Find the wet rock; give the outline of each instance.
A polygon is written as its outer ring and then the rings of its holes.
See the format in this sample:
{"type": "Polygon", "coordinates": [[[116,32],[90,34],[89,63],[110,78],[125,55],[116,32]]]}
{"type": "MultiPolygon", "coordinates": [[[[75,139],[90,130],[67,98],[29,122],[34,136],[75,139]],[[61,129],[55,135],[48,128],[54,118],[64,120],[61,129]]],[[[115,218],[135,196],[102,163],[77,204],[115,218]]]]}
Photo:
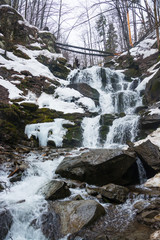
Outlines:
{"type": "MultiPolygon", "coordinates": [[[[155,145],[149,140],[146,141],[139,145],[134,147],[134,149],[138,156],[139,156],[143,163],[147,165],[154,170],[159,171],[160,169],[160,153],[159,148],[155,145]]],[[[150,175],[153,176],[153,174],[150,175]]]]}
{"type": "Polygon", "coordinates": [[[70,196],[71,193],[70,192],[69,188],[68,188],[66,183],[62,181],[59,181],[53,180],[47,184],[39,190],[45,195],[45,199],[48,200],[55,200],[64,198],[70,196]]]}
{"type": "Polygon", "coordinates": [[[91,184],[102,186],[109,183],[113,183],[121,185],[131,184],[136,182],[138,178],[138,172],[135,158],[133,154],[129,152],[115,149],[116,150],[102,149],[98,149],[94,150],[90,150],[89,152],[83,153],[79,156],[67,158],[65,158],[57,168],[56,173],[64,177],[77,180],[91,184]]]}
{"type": "Polygon", "coordinates": [[[159,217],[160,209],[160,201],[159,199],[153,200],[155,199],[148,201],[148,203],[147,203],[140,209],[139,210],[137,215],[137,219],[139,223],[145,224],[150,226],[151,227],[155,229],[159,229],[160,227],[160,215],[159,217]]]}
{"type": "Polygon", "coordinates": [[[116,118],[115,115],[109,114],[103,114],[102,116],[101,114],[100,121],[100,127],[99,132],[101,144],[104,144],[106,140],[106,137],[109,131],[109,129],[113,122],[116,118]]]}
{"type": "Polygon", "coordinates": [[[21,181],[22,177],[22,174],[20,173],[18,174],[17,174],[9,179],[11,183],[12,181],[12,183],[15,182],[21,181]]]}
{"type": "Polygon", "coordinates": [[[48,225],[50,229],[54,227],[58,232],[56,235],[63,236],[77,232],[84,227],[90,225],[98,219],[103,215],[105,214],[105,210],[104,209],[100,204],[95,201],[91,200],[80,200],[78,201],[71,201],[50,203],[49,208],[49,214],[51,215],[45,217],[45,221],[42,222],[42,229],[45,236],[49,239],[53,239],[57,240],[58,239],[54,232],[55,231],[49,232],[48,231],[48,225]],[[57,223],[56,219],[58,219],[57,223]]]}
{"type": "Polygon", "coordinates": [[[5,209],[4,211],[4,209],[0,209],[0,239],[3,240],[4,240],[8,233],[11,227],[13,221],[12,216],[9,210],[5,209]]]}
{"type": "Polygon", "coordinates": [[[147,84],[146,86],[145,93],[145,97],[147,101],[147,103],[152,103],[158,101],[156,102],[160,101],[160,94],[159,96],[160,88],[160,68],[157,72],[147,84]]]}
{"type": "Polygon", "coordinates": [[[0,192],[4,190],[4,188],[2,184],[0,182],[0,192]]]}
{"type": "Polygon", "coordinates": [[[78,91],[83,95],[86,97],[90,98],[94,101],[96,105],[99,105],[99,92],[95,89],[89,86],[88,84],[84,83],[74,83],[67,86],[68,87],[72,88],[78,91]]]}
{"type": "Polygon", "coordinates": [[[129,190],[125,187],[113,184],[109,184],[105,186],[104,186],[98,190],[100,194],[101,194],[103,199],[115,203],[124,203],[126,201],[128,193],[129,193],[129,190]]]}
{"type": "Polygon", "coordinates": [[[159,127],[160,123],[160,115],[156,114],[150,115],[146,115],[146,114],[142,116],[140,121],[141,123],[141,128],[144,129],[153,129],[153,130],[159,127]]]}

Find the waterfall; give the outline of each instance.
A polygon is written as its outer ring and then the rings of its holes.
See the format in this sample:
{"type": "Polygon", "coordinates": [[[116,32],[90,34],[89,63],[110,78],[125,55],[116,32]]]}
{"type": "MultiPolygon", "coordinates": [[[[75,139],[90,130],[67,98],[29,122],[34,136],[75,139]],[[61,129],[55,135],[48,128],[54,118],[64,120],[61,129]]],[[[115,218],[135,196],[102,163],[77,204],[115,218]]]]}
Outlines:
{"type": "MultiPolygon", "coordinates": [[[[135,90],[137,86],[140,82],[138,78],[134,79],[130,82],[125,80],[125,75],[119,71],[109,69],[109,68],[92,67],[90,68],[78,71],[71,74],[70,79],[71,83],[86,83],[97,90],[100,96],[99,100],[100,110],[98,113],[99,116],[106,114],[110,114],[114,115],[116,119],[114,120],[112,124],[109,128],[109,132],[106,135],[106,141],[103,146],[103,147],[107,148],[112,147],[117,147],[124,146],[127,141],[134,141],[138,133],[138,127],[139,117],[135,114],[135,110],[137,107],[142,105],[142,99],[139,92],[135,90]],[[123,115],[123,117],[118,117],[118,115],[123,115]]],[[[85,118],[82,123],[83,135],[83,146],[90,147],[100,147],[99,142],[99,134],[100,124],[97,117],[93,118],[85,118]]]]}
{"type": "Polygon", "coordinates": [[[100,123],[99,125],[100,116],[100,115],[93,118],[87,118],[87,117],[83,119],[82,124],[82,128],[84,133],[83,134],[83,146],[90,148],[97,148],[95,147],[99,146],[99,131],[100,123]]]}
{"type": "Polygon", "coordinates": [[[137,165],[139,175],[139,179],[140,183],[141,184],[145,183],[147,181],[147,177],[145,169],[141,160],[137,157],[136,163],[137,165]]]}
{"type": "Polygon", "coordinates": [[[119,118],[115,120],[114,120],[113,124],[110,128],[106,140],[104,147],[106,148],[110,148],[125,144],[128,141],[134,141],[138,131],[138,127],[137,129],[138,124],[139,116],[133,115],[126,115],[125,117],[119,118]]]}

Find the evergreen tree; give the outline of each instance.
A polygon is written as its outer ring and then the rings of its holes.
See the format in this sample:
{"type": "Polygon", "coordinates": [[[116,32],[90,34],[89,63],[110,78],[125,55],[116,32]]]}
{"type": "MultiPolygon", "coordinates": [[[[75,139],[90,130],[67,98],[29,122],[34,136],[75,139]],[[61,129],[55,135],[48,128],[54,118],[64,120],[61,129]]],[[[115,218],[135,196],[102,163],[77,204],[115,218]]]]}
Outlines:
{"type": "Polygon", "coordinates": [[[101,14],[97,22],[96,23],[96,29],[98,33],[100,38],[101,38],[101,42],[103,42],[104,50],[107,50],[105,49],[106,47],[106,24],[107,26],[106,21],[106,19],[104,15],[102,14],[101,14]]]}
{"type": "Polygon", "coordinates": [[[111,24],[110,22],[109,27],[107,34],[107,38],[108,36],[106,43],[106,50],[113,52],[115,52],[115,51],[118,46],[118,40],[117,42],[118,37],[116,33],[116,31],[112,22],[111,24]]]}

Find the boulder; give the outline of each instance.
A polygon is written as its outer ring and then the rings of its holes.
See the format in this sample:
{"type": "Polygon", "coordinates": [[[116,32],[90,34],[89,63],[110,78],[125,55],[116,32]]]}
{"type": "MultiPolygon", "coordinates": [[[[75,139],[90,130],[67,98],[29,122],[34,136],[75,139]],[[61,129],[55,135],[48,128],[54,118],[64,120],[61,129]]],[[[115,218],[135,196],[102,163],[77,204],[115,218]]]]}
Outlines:
{"type": "Polygon", "coordinates": [[[160,123],[160,115],[156,114],[152,114],[154,115],[146,115],[142,116],[140,121],[141,125],[141,128],[144,129],[157,129],[159,127],[160,123]]]}
{"type": "Polygon", "coordinates": [[[159,148],[155,145],[149,140],[146,141],[139,145],[134,147],[134,149],[137,154],[144,164],[145,167],[146,165],[150,167],[154,170],[159,171],[160,169],[160,153],[159,148]]]}
{"type": "Polygon", "coordinates": [[[99,105],[99,92],[95,89],[89,86],[88,84],[84,83],[73,83],[71,84],[70,84],[66,87],[72,88],[78,91],[84,96],[90,98],[94,101],[96,105],[99,105]]]}
{"type": "Polygon", "coordinates": [[[12,216],[9,210],[5,209],[0,209],[0,239],[3,240],[5,239],[11,227],[13,221],[12,216]]]}
{"type": "Polygon", "coordinates": [[[79,231],[80,229],[91,224],[101,217],[101,216],[105,214],[105,211],[103,207],[97,202],[93,200],[80,200],[78,201],[66,201],[51,203],[49,205],[49,211],[47,214],[43,214],[42,219],[43,219],[42,224],[42,228],[43,234],[48,238],[46,239],[58,240],[59,238],[64,236],[68,234],[72,234],[79,231]],[[52,231],[48,231],[48,229],[52,230],[52,231]],[[55,229],[57,231],[53,231],[55,229]]]}
{"type": "Polygon", "coordinates": [[[150,81],[147,83],[145,91],[145,98],[147,102],[147,103],[151,103],[155,102],[160,101],[160,93],[159,95],[160,89],[160,69],[159,69],[156,74],[152,77],[150,81]]]}
{"type": "Polygon", "coordinates": [[[79,156],[73,157],[66,157],[61,163],[56,170],[56,173],[64,177],[72,179],[77,180],[91,184],[102,186],[109,183],[113,183],[121,185],[133,184],[133,183],[137,182],[138,178],[138,172],[135,158],[133,153],[116,149],[112,150],[106,149],[93,149],[89,151],[84,153],[79,156]]]}
{"type": "Polygon", "coordinates": [[[55,200],[64,198],[70,196],[71,193],[70,192],[69,188],[68,188],[66,183],[62,181],[59,181],[53,180],[51,181],[39,190],[43,193],[43,196],[44,194],[46,200],[55,200]]]}
{"type": "Polygon", "coordinates": [[[0,17],[1,15],[0,24],[0,32],[4,35],[6,43],[7,50],[12,48],[13,46],[11,45],[15,43],[18,44],[23,44],[30,43],[34,37],[36,40],[38,31],[37,28],[33,27],[30,26],[26,24],[22,16],[13,8],[9,6],[5,6],[5,5],[0,8],[0,17]],[[31,35],[31,39],[30,37],[31,35]]]}
{"type": "Polygon", "coordinates": [[[113,184],[108,184],[106,185],[101,188],[99,188],[98,192],[101,194],[104,201],[116,203],[124,203],[126,201],[128,193],[129,193],[129,190],[125,187],[113,184]]]}

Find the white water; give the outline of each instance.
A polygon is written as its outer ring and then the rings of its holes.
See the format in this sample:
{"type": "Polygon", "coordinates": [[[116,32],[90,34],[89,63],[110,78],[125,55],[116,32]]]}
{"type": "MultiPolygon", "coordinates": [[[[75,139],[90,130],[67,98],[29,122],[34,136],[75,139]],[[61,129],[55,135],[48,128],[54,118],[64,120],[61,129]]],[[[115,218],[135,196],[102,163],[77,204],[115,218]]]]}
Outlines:
{"type": "Polygon", "coordinates": [[[44,198],[38,190],[45,184],[55,177],[55,170],[64,157],[55,158],[54,160],[43,161],[43,156],[34,152],[28,155],[25,160],[29,165],[29,167],[22,181],[10,185],[6,175],[6,180],[3,176],[3,181],[8,182],[8,191],[0,193],[1,205],[6,207],[10,210],[13,217],[13,224],[11,228],[10,232],[6,238],[6,240],[44,240],[46,239],[41,232],[40,229],[36,230],[30,226],[33,220],[37,219],[43,211],[47,210],[47,204],[44,198]]]}
{"type": "MultiPolygon", "coordinates": [[[[125,75],[117,71],[114,71],[108,68],[104,69],[97,67],[93,67],[88,69],[82,70],[71,75],[71,82],[76,83],[82,82],[86,83],[99,92],[100,96],[99,102],[100,106],[99,116],[103,114],[113,114],[113,115],[122,113],[125,114],[125,117],[121,117],[114,120],[112,126],[110,126],[108,135],[106,135],[106,142],[102,147],[108,148],[124,146],[127,141],[134,141],[137,135],[138,131],[138,125],[139,117],[134,113],[136,108],[142,105],[142,100],[139,92],[135,90],[135,86],[139,85],[139,80],[135,79],[134,81],[130,82],[125,81],[125,75]],[[101,77],[103,73],[103,78],[101,77]]],[[[98,129],[99,131],[100,127],[98,120],[98,116],[94,118],[85,118],[82,123],[83,135],[83,146],[91,148],[100,147],[98,129]]]]}
{"type": "MultiPolygon", "coordinates": [[[[100,94],[100,111],[98,116],[91,118],[84,118],[82,122],[83,136],[83,146],[86,147],[93,148],[100,147],[99,131],[100,125],[100,118],[101,114],[118,114],[122,112],[126,114],[124,117],[115,119],[110,127],[108,135],[106,137],[106,141],[103,147],[115,147],[123,146],[128,140],[133,141],[137,133],[138,116],[134,114],[134,109],[142,104],[141,99],[138,92],[131,90],[131,83],[125,82],[123,74],[107,69],[104,70],[106,75],[106,82],[103,84],[100,74],[101,68],[95,67],[90,69],[81,71],[76,81],[88,83],[93,88],[97,89],[100,94]]],[[[23,181],[18,182],[13,184],[9,183],[7,176],[3,175],[2,180],[8,183],[9,191],[0,193],[1,205],[3,207],[7,207],[12,213],[14,222],[8,235],[5,240],[47,240],[39,229],[34,229],[31,225],[32,221],[38,218],[43,212],[47,210],[47,203],[39,190],[43,185],[47,183],[55,177],[55,170],[64,157],[53,157],[49,159],[44,157],[43,153],[39,154],[34,152],[26,157],[25,161],[29,163],[29,168],[23,177],[23,181]]],[[[60,119],[53,122],[55,123],[38,124],[26,127],[26,132],[28,136],[33,135],[39,138],[40,143],[43,147],[47,145],[47,141],[51,139],[55,142],[57,146],[62,146],[63,137],[66,132],[62,126],[65,121],[66,120],[60,119]]],[[[129,216],[130,219],[133,215],[132,206],[129,202],[120,207],[118,206],[116,216],[114,214],[110,220],[113,224],[117,224],[117,215],[119,220],[118,227],[127,223],[123,221],[123,213],[129,216]]],[[[86,194],[85,190],[72,189],[72,194],[81,194],[85,199],[86,194]]]]}
{"type": "Polygon", "coordinates": [[[139,174],[139,178],[140,184],[142,184],[146,182],[147,181],[147,177],[145,169],[141,160],[137,157],[136,163],[137,163],[138,170],[139,174]]]}
{"type": "Polygon", "coordinates": [[[81,127],[82,127],[83,131],[83,141],[82,145],[85,147],[94,148],[99,147],[99,130],[100,126],[99,122],[100,118],[100,114],[99,116],[97,116],[93,118],[87,118],[87,117],[83,119],[81,127]]]}

